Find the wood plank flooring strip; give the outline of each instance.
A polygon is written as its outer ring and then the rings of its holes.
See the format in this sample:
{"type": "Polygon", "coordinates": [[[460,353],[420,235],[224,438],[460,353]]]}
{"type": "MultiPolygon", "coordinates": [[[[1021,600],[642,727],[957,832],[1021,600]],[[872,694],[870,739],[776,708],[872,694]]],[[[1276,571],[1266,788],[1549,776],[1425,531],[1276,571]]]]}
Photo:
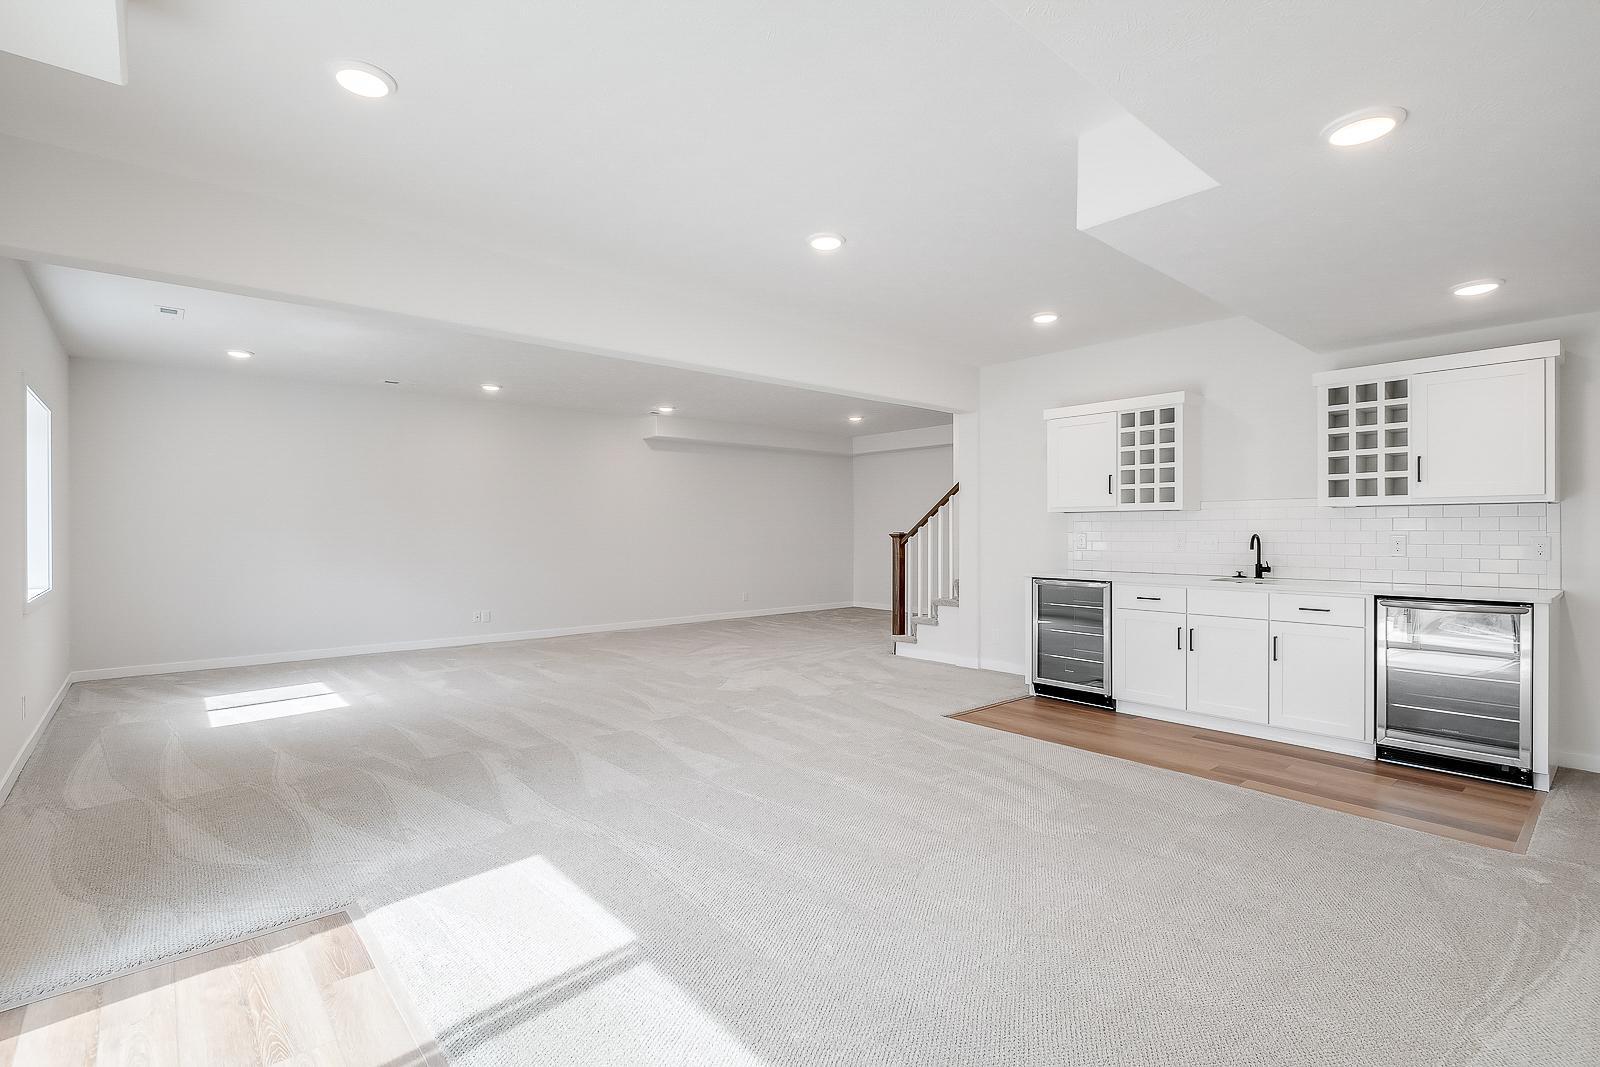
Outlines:
{"type": "Polygon", "coordinates": [[[22,1031],[23,1017],[23,1008],[15,1008],[0,1014],[0,1067],[14,1067],[17,1042],[22,1031]]]}
{"type": "Polygon", "coordinates": [[[1225,783],[1479,845],[1517,852],[1525,851],[1543,802],[1542,793],[1286,744],[1032,697],[1026,697],[951,716],[961,721],[1225,783]]]}
{"type": "Polygon", "coordinates": [[[165,1053],[177,1047],[177,1003],[173,964],[160,965],[107,981],[101,988],[99,1040],[94,1063],[104,1065],[153,1065],[171,1061],[165,1053]]]}
{"type": "Polygon", "coordinates": [[[29,1005],[23,1009],[22,1029],[16,1045],[15,1060],[17,1067],[27,1067],[31,1064],[94,1065],[98,1043],[100,991],[92,988],[74,992],[29,1005]]]}
{"type": "Polygon", "coordinates": [[[435,1042],[415,1036],[421,1030],[404,1015],[404,1002],[381,974],[347,914],[339,913],[151,967],[0,1013],[0,1067],[88,1067],[92,1065],[245,1065],[307,1064],[316,1067],[408,1067],[439,1063],[435,1042]]]}

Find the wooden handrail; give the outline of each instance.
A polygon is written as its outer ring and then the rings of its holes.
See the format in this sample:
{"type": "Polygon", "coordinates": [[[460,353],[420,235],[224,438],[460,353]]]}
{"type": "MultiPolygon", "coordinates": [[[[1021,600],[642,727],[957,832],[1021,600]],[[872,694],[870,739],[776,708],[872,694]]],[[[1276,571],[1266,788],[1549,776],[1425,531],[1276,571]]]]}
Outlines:
{"type": "Polygon", "coordinates": [[[958,482],[908,530],[890,534],[892,545],[892,587],[891,598],[892,630],[894,635],[902,635],[907,632],[906,593],[906,542],[926,525],[960,491],[958,482]]]}
{"type": "Polygon", "coordinates": [[[941,497],[939,501],[922,516],[916,524],[899,536],[908,538],[928,523],[935,514],[959,492],[959,482],[941,497]]]}

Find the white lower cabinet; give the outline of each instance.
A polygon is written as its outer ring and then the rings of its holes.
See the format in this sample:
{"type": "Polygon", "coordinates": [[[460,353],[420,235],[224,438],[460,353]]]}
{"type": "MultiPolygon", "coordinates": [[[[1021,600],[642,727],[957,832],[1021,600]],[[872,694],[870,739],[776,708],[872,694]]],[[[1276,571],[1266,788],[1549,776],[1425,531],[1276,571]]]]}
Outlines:
{"type": "Polygon", "coordinates": [[[1265,724],[1269,717],[1268,654],[1269,622],[1259,619],[1188,615],[1187,710],[1198,713],[1265,724]]]}
{"type": "Polygon", "coordinates": [[[1119,701],[1356,742],[1371,741],[1373,670],[1369,597],[1301,592],[1270,593],[1246,590],[1119,583],[1113,590],[1113,695],[1119,701]],[[1187,604],[1186,611],[1159,610],[1187,604]]]}
{"type": "Polygon", "coordinates": [[[1113,685],[1118,699],[1182,710],[1186,704],[1187,671],[1186,658],[1186,613],[1121,609],[1113,613],[1113,685]]]}
{"type": "Polygon", "coordinates": [[[1270,724],[1288,729],[1358,741],[1369,739],[1366,693],[1368,687],[1366,666],[1369,641],[1366,628],[1284,622],[1273,622],[1271,627],[1270,724]]]}

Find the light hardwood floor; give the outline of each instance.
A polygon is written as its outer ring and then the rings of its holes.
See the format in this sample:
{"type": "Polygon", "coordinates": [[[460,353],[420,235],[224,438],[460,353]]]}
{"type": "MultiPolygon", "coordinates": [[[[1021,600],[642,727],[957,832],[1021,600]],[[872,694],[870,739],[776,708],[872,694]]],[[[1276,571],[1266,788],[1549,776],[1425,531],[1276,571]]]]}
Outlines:
{"type": "Polygon", "coordinates": [[[415,1037],[400,1002],[389,988],[348,915],[339,913],[137,972],[0,1013],[0,1067],[110,1067],[114,1065],[174,1065],[178,1067],[222,1067],[287,1064],[339,1067],[420,1067],[444,1062],[431,1041],[415,1037]]]}
{"type": "Polygon", "coordinates": [[[1128,715],[1042,698],[1025,697],[952,717],[959,720],[1194,775],[1459,840],[1520,853],[1526,851],[1544,797],[1540,792],[1128,715]]]}

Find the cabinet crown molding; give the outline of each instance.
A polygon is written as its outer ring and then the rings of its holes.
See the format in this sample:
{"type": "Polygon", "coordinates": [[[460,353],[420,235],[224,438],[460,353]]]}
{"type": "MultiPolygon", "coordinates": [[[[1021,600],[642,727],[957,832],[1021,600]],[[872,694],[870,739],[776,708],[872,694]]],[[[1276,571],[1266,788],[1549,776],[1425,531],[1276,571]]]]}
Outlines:
{"type": "Polygon", "coordinates": [[[1547,340],[1497,348],[1411,359],[1318,372],[1311,377],[1314,385],[1337,385],[1373,377],[1397,377],[1439,370],[1446,370],[1533,359],[1563,359],[1562,341],[1547,340]]]}
{"type": "Polygon", "coordinates": [[[1200,394],[1187,391],[1177,391],[1046,409],[1043,413],[1043,420],[1048,421],[1055,419],[1102,413],[1121,413],[1132,408],[1186,405],[1193,405],[1201,399],[1200,394]]]}

